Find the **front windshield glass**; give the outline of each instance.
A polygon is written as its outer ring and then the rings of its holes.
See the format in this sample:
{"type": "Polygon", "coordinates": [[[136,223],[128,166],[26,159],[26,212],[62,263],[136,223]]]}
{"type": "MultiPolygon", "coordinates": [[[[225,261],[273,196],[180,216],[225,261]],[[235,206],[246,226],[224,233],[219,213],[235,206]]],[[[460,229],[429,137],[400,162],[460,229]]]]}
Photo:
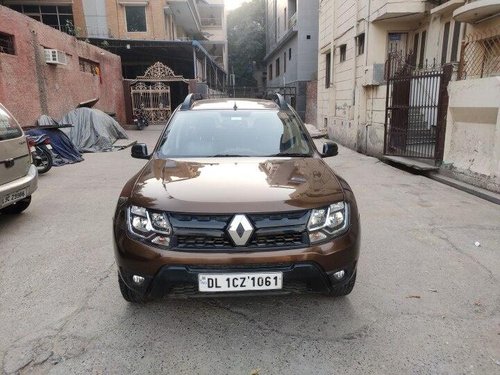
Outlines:
{"type": "Polygon", "coordinates": [[[211,110],[195,110],[186,112],[177,112],[168,129],[159,150],[160,155],[164,157],[221,157],[244,156],[309,156],[312,152],[311,147],[296,118],[291,114],[276,111],[252,110],[223,110],[219,111],[211,110]]]}

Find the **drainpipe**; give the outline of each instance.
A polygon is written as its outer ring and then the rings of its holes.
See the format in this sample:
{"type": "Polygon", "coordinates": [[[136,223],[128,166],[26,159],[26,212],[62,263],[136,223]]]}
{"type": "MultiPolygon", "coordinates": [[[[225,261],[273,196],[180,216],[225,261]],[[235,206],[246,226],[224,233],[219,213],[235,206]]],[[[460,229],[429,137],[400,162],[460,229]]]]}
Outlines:
{"type": "MultiPolygon", "coordinates": [[[[371,16],[371,0],[368,0],[367,11],[366,23],[365,34],[365,52],[364,50],[365,56],[365,70],[368,65],[369,41],[370,30],[371,22],[370,20],[371,16]]],[[[371,122],[365,124],[365,153],[367,156],[368,152],[367,144],[368,142],[368,127],[373,126],[373,97],[374,93],[373,92],[374,88],[370,88],[371,102],[371,108],[370,110],[371,114],[370,118],[371,122]]],[[[365,100],[365,111],[367,108],[368,99],[366,95],[365,100]]]]}
{"type": "Polygon", "coordinates": [[[35,58],[35,71],[37,79],[37,83],[39,96],[39,101],[41,113],[47,115],[49,114],[48,107],[48,101],[43,67],[45,66],[41,50],[42,46],[40,46],[38,36],[35,30],[31,30],[32,42],[33,49],[35,58]]]}
{"type": "MultiPolygon", "coordinates": [[[[353,81],[352,104],[352,109],[353,117],[352,121],[356,123],[356,130],[359,125],[359,111],[356,110],[356,96],[357,86],[356,88],[357,82],[357,71],[356,73],[357,67],[357,46],[358,24],[359,0],[357,0],[356,3],[354,22],[353,28],[355,37],[355,45],[353,59],[353,81]]],[[[358,147],[358,140],[356,136],[356,150],[358,147]]]]}

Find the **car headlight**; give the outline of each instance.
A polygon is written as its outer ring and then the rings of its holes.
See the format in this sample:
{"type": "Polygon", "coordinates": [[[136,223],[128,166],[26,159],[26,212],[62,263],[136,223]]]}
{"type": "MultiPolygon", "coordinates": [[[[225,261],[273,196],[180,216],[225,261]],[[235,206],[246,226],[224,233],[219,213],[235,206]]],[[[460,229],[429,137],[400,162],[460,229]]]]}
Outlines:
{"type": "Polygon", "coordinates": [[[313,244],[336,237],[342,234],[347,230],[349,223],[349,204],[344,202],[337,202],[325,208],[317,209],[313,209],[310,216],[307,228],[308,227],[310,243],[313,244]]]}
{"type": "Polygon", "coordinates": [[[152,243],[158,246],[168,248],[170,244],[170,236],[172,233],[172,229],[166,213],[147,209],[142,207],[132,205],[127,208],[127,226],[130,233],[135,236],[152,243]]]}

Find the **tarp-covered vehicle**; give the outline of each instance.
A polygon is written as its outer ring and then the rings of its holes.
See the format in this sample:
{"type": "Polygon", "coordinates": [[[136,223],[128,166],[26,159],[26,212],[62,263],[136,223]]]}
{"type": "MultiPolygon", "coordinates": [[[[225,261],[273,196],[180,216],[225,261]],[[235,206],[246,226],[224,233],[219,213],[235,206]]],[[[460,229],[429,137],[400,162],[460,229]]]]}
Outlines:
{"type": "Polygon", "coordinates": [[[82,107],[68,112],[60,121],[60,123],[73,125],[72,127],[62,129],[80,152],[93,152],[112,151],[114,142],[119,139],[129,139],[123,128],[112,117],[97,109],[82,107]]]}

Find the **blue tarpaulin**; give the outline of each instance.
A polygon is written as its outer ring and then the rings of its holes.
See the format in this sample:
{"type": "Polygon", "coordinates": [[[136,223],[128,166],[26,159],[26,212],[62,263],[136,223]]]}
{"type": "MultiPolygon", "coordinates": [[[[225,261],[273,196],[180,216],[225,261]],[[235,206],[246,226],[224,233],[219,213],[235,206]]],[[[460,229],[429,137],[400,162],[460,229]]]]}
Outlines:
{"type": "Polygon", "coordinates": [[[52,145],[53,160],[55,166],[74,163],[79,162],[84,160],[79,152],[70,140],[67,135],[60,130],[55,128],[49,129],[37,128],[35,129],[27,130],[25,133],[33,136],[46,135],[50,138],[50,144],[52,145]]]}

